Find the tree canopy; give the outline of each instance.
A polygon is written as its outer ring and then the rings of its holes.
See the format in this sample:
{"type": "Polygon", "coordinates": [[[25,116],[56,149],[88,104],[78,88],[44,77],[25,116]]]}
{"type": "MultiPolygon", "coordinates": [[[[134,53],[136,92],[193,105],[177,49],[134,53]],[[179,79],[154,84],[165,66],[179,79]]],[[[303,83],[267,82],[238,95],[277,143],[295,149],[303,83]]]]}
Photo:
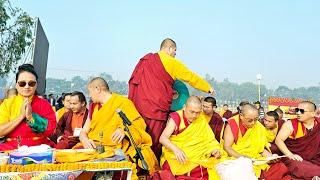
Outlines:
{"type": "Polygon", "coordinates": [[[0,77],[4,77],[6,75],[11,71],[15,69],[18,62],[22,57],[26,49],[26,47],[30,45],[32,41],[32,31],[33,21],[31,17],[25,12],[21,9],[12,6],[9,0],[0,0],[0,77]]]}

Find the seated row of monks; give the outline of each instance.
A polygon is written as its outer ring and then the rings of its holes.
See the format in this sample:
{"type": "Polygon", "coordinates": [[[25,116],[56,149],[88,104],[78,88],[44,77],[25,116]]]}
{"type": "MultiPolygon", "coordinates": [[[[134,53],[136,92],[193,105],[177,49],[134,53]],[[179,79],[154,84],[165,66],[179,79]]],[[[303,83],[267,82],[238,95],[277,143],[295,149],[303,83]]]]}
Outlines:
{"type": "MultiPolygon", "coordinates": [[[[5,100],[0,107],[0,134],[5,140],[0,146],[1,151],[16,149],[19,145],[31,145],[48,144],[58,148],[95,148],[100,144],[108,148],[121,149],[132,160],[137,153],[127,137],[122,120],[115,110],[121,109],[131,122],[130,130],[135,141],[140,148],[149,168],[149,172],[156,177],[164,179],[187,178],[191,177],[207,179],[218,179],[227,173],[222,171],[217,172],[217,167],[225,162],[234,161],[240,157],[259,159],[270,156],[274,153],[287,156],[279,161],[267,164],[253,165],[254,175],[262,179],[290,179],[290,176],[302,179],[309,179],[320,175],[320,121],[315,116],[316,105],[308,101],[301,102],[296,110],[298,118],[280,123],[278,114],[274,112],[268,112],[263,124],[258,121],[259,112],[252,104],[244,104],[239,114],[232,117],[225,123],[219,115],[213,109],[215,102],[214,98],[208,97],[202,102],[196,97],[192,96],[188,99],[183,109],[179,111],[171,113],[159,141],[163,145],[161,158],[157,158],[151,148],[153,139],[146,131],[146,123],[130,100],[123,96],[111,92],[106,81],[99,77],[92,79],[87,86],[90,97],[93,103],[88,110],[84,95],[80,92],[73,92],[70,96],[70,110],[62,114],[57,123],[55,113],[48,102],[35,95],[37,84],[37,75],[32,65],[26,64],[19,67],[16,76],[16,87],[19,95],[5,100]],[[154,172],[159,169],[159,159],[162,171],[154,172]]],[[[138,166],[142,167],[139,161],[138,166]]]]}

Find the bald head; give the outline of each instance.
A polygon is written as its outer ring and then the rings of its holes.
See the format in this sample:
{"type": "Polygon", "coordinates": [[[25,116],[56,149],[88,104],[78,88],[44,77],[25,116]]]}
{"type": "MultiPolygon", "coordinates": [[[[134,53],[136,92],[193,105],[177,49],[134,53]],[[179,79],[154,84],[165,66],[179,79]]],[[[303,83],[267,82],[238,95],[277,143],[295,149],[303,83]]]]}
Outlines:
{"type": "Polygon", "coordinates": [[[298,104],[300,105],[304,105],[306,107],[308,111],[312,111],[312,112],[316,111],[316,106],[313,102],[309,101],[303,101],[298,104]]]}
{"type": "Polygon", "coordinates": [[[195,96],[190,96],[187,100],[185,105],[187,106],[185,107],[194,106],[200,106],[201,108],[202,104],[199,98],[195,96]]]}
{"type": "Polygon", "coordinates": [[[176,48],[176,44],[175,41],[171,40],[173,39],[167,38],[163,40],[160,47],[160,50],[164,50],[163,49],[172,47],[176,48]]]}
{"type": "Polygon", "coordinates": [[[99,77],[96,77],[91,80],[90,81],[88,85],[90,87],[98,87],[102,90],[107,91],[109,91],[109,87],[107,83],[103,78],[99,77]]]}
{"type": "Polygon", "coordinates": [[[250,104],[246,104],[244,105],[243,105],[241,109],[241,113],[245,115],[248,114],[258,114],[259,112],[258,110],[254,105],[250,104]]]}

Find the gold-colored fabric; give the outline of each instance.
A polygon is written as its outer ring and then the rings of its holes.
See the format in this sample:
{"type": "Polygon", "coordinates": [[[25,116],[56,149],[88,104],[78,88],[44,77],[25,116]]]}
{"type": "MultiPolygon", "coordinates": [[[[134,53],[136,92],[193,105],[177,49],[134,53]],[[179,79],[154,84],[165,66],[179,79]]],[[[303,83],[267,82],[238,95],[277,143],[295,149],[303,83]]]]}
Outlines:
{"type": "Polygon", "coordinates": [[[210,90],[211,85],[205,80],[195,73],[190,70],[179,60],[175,58],[170,56],[164,52],[160,51],[158,53],[162,63],[166,71],[174,80],[178,79],[187,82],[192,86],[202,91],[207,92],[210,90]]]}
{"type": "MultiPolygon", "coordinates": [[[[16,95],[8,99],[5,99],[1,105],[0,108],[0,124],[8,123],[9,122],[17,118],[21,113],[21,107],[24,102],[24,97],[20,95],[16,95]]],[[[30,97],[29,100],[32,101],[32,97],[30,97]]]]}
{"type": "Polygon", "coordinates": [[[92,149],[86,150],[88,149],[82,150],[84,149],[77,149],[59,150],[55,150],[54,153],[55,161],[59,163],[66,163],[75,162],[86,161],[96,159],[106,158],[114,156],[115,154],[113,149],[109,148],[110,149],[105,149],[105,152],[101,154],[99,154],[96,150],[92,149]]]}
{"type": "Polygon", "coordinates": [[[182,175],[188,173],[195,168],[200,165],[208,169],[209,177],[211,179],[219,179],[219,178],[214,167],[219,161],[211,156],[211,153],[216,149],[222,150],[206,120],[204,116],[201,116],[193,122],[182,132],[177,135],[173,135],[170,137],[170,141],[182,150],[183,150],[187,157],[187,162],[181,165],[177,160],[174,153],[169,149],[163,146],[163,152],[161,158],[161,166],[166,161],[169,163],[171,170],[174,175],[182,175]]]}
{"type": "Polygon", "coordinates": [[[18,165],[13,164],[1,165],[0,168],[0,173],[6,173],[17,172],[22,173],[26,172],[43,171],[71,171],[84,170],[88,170],[111,169],[125,169],[129,168],[132,172],[131,179],[136,180],[138,179],[137,174],[136,166],[134,163],[128,162],[88,162],[84,163],[73,163],[51,164],[40,164],[18,165]]]}
{"type": "Polygon", "coordinates": [[[67,108],[63,107],[57,111],[56,114],[57,118],[57,122],[58,122],[66,111],[66,109],[67,108]]]}
{"type": "Polygon", "coordinates": [[[276,130],[272,131],[274,130],[266,129],[266,131],[267,141],[271,143],[272,142],[275,140],[276,136],[276,133],[275,135],[274,131],[277,132],[278,132],[278,127],[276,127],[276,130]]]}
{"type": "MultiPolygon", "coordinates": [[[[258,120],[253,127],[248,129],[244,135],[238,137],[238,141],[232,145],[232,148],[238,153],[251,158],[256,159],[262,160],[266,158],[259,154],[263,152],[265,148],[269,148],[265,128],[258,120]]],[[[254,165],[254,170],[257,177],[260,177],[261,173],[262,170],[266,170],[269,168],[268,164],[264,164],[260,165],[254,165]]],[[[228,158],[223,158],[223,162],[225,160],[232,160],[236,158],[232,157],[226,157],[228,158]]],[[[239,119],[235,118],[236,121],[239,121],[239,119]]]]}
{"type": "MultiPolygon", "coordinates": [[[[131,101],[125,97],[117,94],[113,93],[111,97],[99,110],[95,108],[92,118],[88,135],[89,138],[97,142],[97,146],[102,140],[102,145],[108,148],[118,149],[119,148],[123,150],[125,154],[129,156],[134,160],[136,153],[134,146],[130,144],[127,138],[123,139],[122,143],[112,142],[112,135],[118,127],[124,129],[124,124],[123,126],[122,120],[116,111],[117,109],[121,109],[132,123],[129,127],[131,133],[135,142],[141,149],[141,151],[149,167],[149,171],[152,173],[154,170],[158,168],[158,163],[156,157],[151,149],[152,141],[151,136],[145,131],[146,125],[143,119],[140,115],[131,101]],[[103,132],[103,136],[101,140],[100,136],[101,132],[103,132]]],[[[137,164],[142,167],[140,160],[137,164]]]]}

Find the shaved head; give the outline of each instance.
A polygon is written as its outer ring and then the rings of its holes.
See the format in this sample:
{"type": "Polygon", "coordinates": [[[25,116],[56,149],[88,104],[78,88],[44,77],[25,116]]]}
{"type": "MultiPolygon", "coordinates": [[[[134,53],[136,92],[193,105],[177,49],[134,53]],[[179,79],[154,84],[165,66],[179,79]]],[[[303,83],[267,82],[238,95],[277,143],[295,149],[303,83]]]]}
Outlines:
{"type": "Polygon", "coordinates": [[[162,50],[166,48],[172,47],[176,48],[176,44],[175,41],[171,40],[173,39],[167,38],[163,40],[160,47],[160,50],[162,50]]]}
{"type": "Polygon", "coordinates": [[[88,85],[90,87],[97,87],[101,88],[101,90],[109,91],[109,87],[107,83],[103,78],[99,77],[96,77],[91,80],[90,81],[88,85]]]}
{"type": "Polygon", "coordinates": [[[259,111],[258,110],[254,105],[250,104],[246,104],[244,105],[243,105],[241,109],[241,113],[245,115],[245,114],[252,113],[257,113],[258,115],[259,111]]]}
{"type": "Polygon", "coordinates": [[[199,98],[195,96],[190,96],[187,100],[186,105],[185,103],[186,107],[193,106],[200,106],[201,108],[202,104],[199,98]]]}
{"type": "Polygon", "coordinates": [[[306,105],[306,106],[308,109],[308,111],[312,111],[312,112],[316,111],[316,106],[313,102],[309,101],[303,101],[298,104],[305,105],[306,105]]]}

